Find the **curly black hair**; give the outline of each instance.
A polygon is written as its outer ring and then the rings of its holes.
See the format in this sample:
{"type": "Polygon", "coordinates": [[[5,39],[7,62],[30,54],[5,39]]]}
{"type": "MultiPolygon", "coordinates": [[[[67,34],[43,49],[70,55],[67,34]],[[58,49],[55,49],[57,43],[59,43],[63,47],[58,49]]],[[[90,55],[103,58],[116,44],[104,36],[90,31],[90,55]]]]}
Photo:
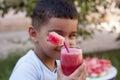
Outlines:
{"type": "Polygon", "coordinates": [[[42,27],[41,26],[41,25],[46,24],[49,20],[51,18],[58,18],[73,19],[77,19],[78,17],[78,15],[75,5],[73,4],[68,0],[42,0],[38,1],[38,2],[35,6],[33,10],[32,19],[32,25],[36,28],[42,27]]]}

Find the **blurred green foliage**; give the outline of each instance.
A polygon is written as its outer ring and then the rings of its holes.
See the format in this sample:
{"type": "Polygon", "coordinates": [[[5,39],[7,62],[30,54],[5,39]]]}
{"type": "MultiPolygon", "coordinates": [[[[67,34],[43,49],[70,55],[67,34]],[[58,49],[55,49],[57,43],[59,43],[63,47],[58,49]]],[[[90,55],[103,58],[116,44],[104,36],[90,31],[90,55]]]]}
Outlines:
{"type": "MultiPolygon", "coordinates": [[[[77,9],[79,13],[79,17],[78,20],[79,18],[79,23],[84,25],[82,27],[84,28],[79,28],[78,31],[78,35],[82,37],[81,38],[85,39],[84,40],[91,37],[94,32],[95,31],[86,30],[85,27],[84,23],[88,22],[86,18],[86,15],[93,12],[97,12],[98,13],[97,5],[98,6],[103,6],[105,8],[109,7],[109,4],[110,6],[112,2],[111,2],[108,0],[69,0],[71,1],[75,4],[77,9]]],[[[10,9],[14,9],[16,14],[17,13],[20,11],[26,11],[26,16],[31,17],[33,8],[36,3],[37,2],[40,0],[1,0],[0,3],[0,11],[2,11],[2,16],[3,16],[7,13],[8,13],[10,9]]],[[[115,6],[120,7],[120,2],[119,0],[115,0],[117,4],[117,5],[115,6]]],[[[110,0],[112,1],[114,0],[110,0]]],[[[97,22],[99,22],[98,20],[97,22]]],[[[103,15],[104,17],[104,14],[103,15]]]]}
{"type": "Polygon", "coordinates": [[[9,13],[7,12],[11,9],[14,9],[16,14],[17,13],[20,11],[23,11],[21,12],[26,11],[27,12],[26,16],[31,16],[32,12],[32,10],[35,4],[38,0],[3,0],[2,2],[1,0],[0,6],[0,10],[2,10],[2,16],[3,16],[7,13],[9,13]]]}
{"type": "MultiPolygon", "coordinates": [[[[4,11],[2,12],[2,16],[3,16],[7,13],[9,13],[7,12],[11,9],[14,9],[16,14],[18,12],[21,11],[26,11],[27,13],[26,17],[27,16],[31,16],[32,12],[32,10],[36,2],[40,0],[2,0],[4,1],[0,1],[0,10],[4,11]]],[[[100,4],[104,1],[102,0],[70,0],[74,3],[77,2],[77,5],[75,6],[80,7],[81,11],[79,15],[80,16],[79,19],[83,21],[85,19],[85,15],[86,15],[88,11],[95,11],[96,9],[95,10],[96,7],[95,6],[100,4]],[[97,1],[96,3],[94,2],[97,1]]]]}

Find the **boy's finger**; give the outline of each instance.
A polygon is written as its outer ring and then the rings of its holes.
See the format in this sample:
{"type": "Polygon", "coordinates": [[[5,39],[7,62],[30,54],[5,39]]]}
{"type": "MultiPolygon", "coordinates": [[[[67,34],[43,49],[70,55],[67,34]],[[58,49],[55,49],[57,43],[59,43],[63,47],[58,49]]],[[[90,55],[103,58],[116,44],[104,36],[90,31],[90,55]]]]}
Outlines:
{"type": "Polygon", "coordinates": [[[81,67],[79,67],[74,71],[76,72],[74,72],[69,76],[76,76],[76,77],[80,76],[83,72],[84,70],[85,72],[85,63],[84,63],[79,66],[81,67]]]}
{"type": "Polygon", "coordinates": [[[59,65],[57,69],[57,73],[58,77],[61,76],[62,76],[63,72],[62,73],[61,65],[59,65]]]}
{"type": "Polygon", "coordinates": [[[79,76],[78,80],[86,80],[86,70],[79,76]]]}

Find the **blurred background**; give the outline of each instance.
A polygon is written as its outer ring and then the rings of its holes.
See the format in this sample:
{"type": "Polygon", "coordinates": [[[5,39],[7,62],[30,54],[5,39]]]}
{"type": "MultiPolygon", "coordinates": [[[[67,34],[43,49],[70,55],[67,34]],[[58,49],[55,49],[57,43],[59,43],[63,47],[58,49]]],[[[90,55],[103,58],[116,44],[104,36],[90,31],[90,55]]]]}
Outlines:
{"type": "MultiPolygon", "coordinates": [[[[77,9],[79,13],[79,17],[78,34],[77,40],[78,46],[80,46],[83,51],[84,55],[84,57],[95,57],[102,58],[110,60],[113,66],[115,66],[118,72],[117,77],[116,75],[116,80],[120,80],[120,62],[119,64],[120,58],[120,0],[71,0],[76,6],[77,9]]],[[[17,60],[26,53],[27,50],[32,48],[34,46],[33,45],[29,38],[28,32],[28,28],[31,24],[31,18],[32,10],[35,4],[38,0],[0,0],[0,80],[8,80],[9,76],[10,76],[11,72],[15,65],[17,60]]]]}

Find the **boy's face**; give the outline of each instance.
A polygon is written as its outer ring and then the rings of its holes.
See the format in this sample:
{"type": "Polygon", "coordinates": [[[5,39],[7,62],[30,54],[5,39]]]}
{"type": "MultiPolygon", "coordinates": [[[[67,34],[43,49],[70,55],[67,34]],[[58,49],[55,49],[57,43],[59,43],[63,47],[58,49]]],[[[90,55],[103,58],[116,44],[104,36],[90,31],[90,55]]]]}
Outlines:
{"type": "Polygon", "coordinates": [[[32,27],[33,28],[29,28],[29,31],[31,39],[35,42],[35,51],[38,55],[39,56],[47,57],[53,59],[59,59],[60,57],[60,51],[62,46],[59,47],[54,45],[47,41],[48,36],[49,32],[54,31],[63,36],[64,37],[65,37],[67,45],[70,47],[72,47],[76,45],[77,28],[78,21],[76,18],[75,20],[69,19],[53,18],[51,18],[48,23],[41,27],[40,30],[41,31],[37,31],[32,27]]]}

